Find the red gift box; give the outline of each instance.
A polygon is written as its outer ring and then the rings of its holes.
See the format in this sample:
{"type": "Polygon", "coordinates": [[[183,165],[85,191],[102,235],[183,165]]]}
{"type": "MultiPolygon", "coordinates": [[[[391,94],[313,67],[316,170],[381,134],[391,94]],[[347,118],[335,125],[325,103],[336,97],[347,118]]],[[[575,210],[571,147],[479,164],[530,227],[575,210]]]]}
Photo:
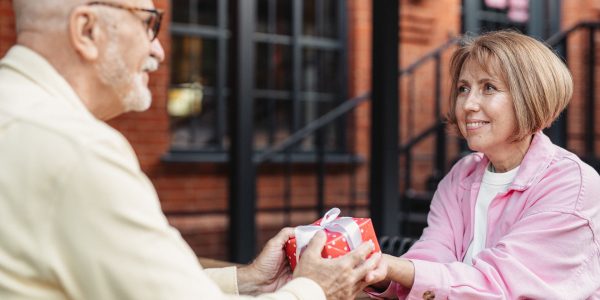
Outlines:
{"type": "MultiPolygon", "coordinates": [[[[351,248],[346,236],[342,233],[331,230],[327,228],[323,228],[327,236],[327,241],[322,253],[322,258],[335,258],[343,255],[351,251],[351,248]]],[[[355,222],[358,227],[362,241],[372,241],[375,247],[371,254],[381,252],[373,226],[370,218],[350,218],[355,222]]],[[[296,254],[297,242],[296,237],[292,237],[286,242],[285,251],[292,270],[294,270],[297,263],[296,254]]],[[[312,225],[320,226],[322,220],[327,218],[327,213],[325,217],[316,221],[312,225]]],[[[334,217],[333,220],[340,220],[341,218],[334,217]]],[[[357,248],[359,245],[355,245],[357,248]]],[[[337,211],[339,214],[339,209],[337,211]]]]}

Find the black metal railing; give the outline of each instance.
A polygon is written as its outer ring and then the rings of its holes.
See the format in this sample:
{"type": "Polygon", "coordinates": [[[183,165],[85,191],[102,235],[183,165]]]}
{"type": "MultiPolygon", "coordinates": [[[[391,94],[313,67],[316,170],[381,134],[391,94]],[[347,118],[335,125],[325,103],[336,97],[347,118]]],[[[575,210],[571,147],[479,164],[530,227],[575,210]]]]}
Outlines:
{"type": "MultiPolygon", "coordinates": [[[[349,190],[346,192],[348,199],[347,203],[339,203],[335,205],[344,208],[345,212],[352,214],[359,208],[366,208],[366,204],[361,205],[357,203],[356,167],[361,158],[348,154],[343,155],[337,154],[342,159],[334,160],[330,158],[333,154],[325,152],[325,144],[323,131],[330,125],[335,123],[344,118],[358,106],[369,100],[371,96],[367,93],[345,101],[337,107],[311,122],[288,137],[280,143],[257,154],[254,159],[258,170],[269,169],[269,163],[273,162],[277,157],[283,157],[283,163],[282,180],[284,181],[283,202],[281,206],[269,210],[283,212],[284,216],[284,226],[294,225],[290,216],[293,211],[308,211],[312,210],[316,216],[324,214],[326,207],[326,187],[325,180],[327,176],[327,169],[326,164],[341,164],[346,165],[349,190]],[[294,149],[299,143],[313,135],[316,136],[316,152],[309,162],[314,166],[315,196],[316,202],[313,206],[292,204],[293,188],[292,179],[294,175],[293,171],[295,167],[292,157],[294,149]]],[[[267,210],[261,207],[260,212],[267,210]]],[[[306,176],[303,171],[300,176],[306,176]]]]}
{"type": "Polygon", "coordinates": [[[575,79],[575,95],[579,94],[583,97],[575,97],[569,107],[569,112],[563,113],[558,123],[554,125],[557,138],[561,145],[579,154],[582,158],[596,169],[600,171],[600,163],[595,146],[597,138],[596,121],[596,74],[597,70],[596,63],[596,47],[600,22],[581,22],[568,29],[554,35],[547,40],[547,44],[555,49],[570,67],[575,79]],[[583,127],[579,130],[567,128],[567,118],[582,119],[583,127]],[[580,51],[573,56],[568,53],[570,45],[575,45],[573,51],[580,51]],[[582,112],[578,117],[577,112],[582,112]],[[581,59],[579,62],[573,59],[581,59]]]}
{"type": "Polygon", "coordinates": [[[429,204],[437,184],[446,173],[447,166],[449,162],[448,137],[443,114],[442,84],[449,80],[443,80],[442,66],[445,62],[443,55],[458,42],[458,38],[453,38],[441,46],[429,53],[399,72],[400,79],[404,78],[408,85],[408,94],[406,103],[408,112],[405,125],[401,127],[407,128],[406,137],[401,140],[398,152],[401,158],[401,173],[402,183],[400,187],[400,194],[399,231],[402,236],[418,237],[426,223],[426,217],[429,210],[429,204]],[[425,152],[425,164],[431,168],[431,172],[427,174],[424,180],[415,180],[415,155],[416,149],[433,138],[433,149],[418,151],[422,156],[425,152]],[[416,97],[421,85],[417,78],[434,84],[433,94],[428,97],[416,97]],[[421,106],[427,106],[433,108],[429,117],[419,114],[418,119],[414,107],[418,105],[421,100],[421,106]],[[433,79],[415,75],[421,70],[432,65],[433,69],[430,73],[433,79]],[[422,128],[420,132],[415,132],[418,127],[422,128]]]}

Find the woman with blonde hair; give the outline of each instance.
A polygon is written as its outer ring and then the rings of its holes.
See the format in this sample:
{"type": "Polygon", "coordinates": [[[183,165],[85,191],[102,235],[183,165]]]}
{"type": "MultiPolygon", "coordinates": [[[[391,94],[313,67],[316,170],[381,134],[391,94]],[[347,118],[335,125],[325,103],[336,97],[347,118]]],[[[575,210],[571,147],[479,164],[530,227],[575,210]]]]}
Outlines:
{"type": "Polygon", "coordinates": [[[572,78],[565,64],[545,45],[532,38],[513,31],[497,31],[466,39],[452,56],[451,65],[452,82],[448,120],[466,140],[473,153],[460,160],[439,184],[431,204],[427,227],[421,237],[409,251],[401,257],[385,256],[379,268],[367,276],[367,282],[383,279],[379,283],[372,285],[368,293],[380,298],[441,299],[451,298],[462,299],[575,299],[600,298],[600,175],[572,153],[552,143],[541,131],[554,121],[569,103],[573,88],[572,78]]]}

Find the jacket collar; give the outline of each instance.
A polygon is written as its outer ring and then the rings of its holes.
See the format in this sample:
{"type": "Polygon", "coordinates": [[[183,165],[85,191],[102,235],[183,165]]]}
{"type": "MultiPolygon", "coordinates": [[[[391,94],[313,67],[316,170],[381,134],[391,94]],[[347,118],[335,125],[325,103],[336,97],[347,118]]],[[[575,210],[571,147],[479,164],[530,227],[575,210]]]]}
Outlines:
{"type": "MultiPolygon", "coordinates": [[[[534,134],[532,141],[520,165],[518,172],[509,189],[522,191],[528,188],[538,181],[540,176],[552,161],[556,151],[556,147],[544,133],[540,131],[534,134]]],[[[479,158],[475,168],[465,181],[466,185],[465,188],[469,188],[475,184],[479,186],[485,171],[489,163],[489,159],[481,153],[475,153],[479,158]]]]}
{"type": "Polygon", "coordinates": [[[547,169],[555,155],[557,149],[556,147],[547,136],[540,131],[534,134],[531,144],[521,164],[518,172],[510,188],[516,190],[525,190],[541,179],[539,178],[545,169],[547,169]]]}
{"type": "Polygon", "coordinates": [[[8,67],[21,74],[42,88],[62,105],[81,114],[95,119],[69,84],[46,59],[34,51],[22,45],[14,45],[8,52],[5,57],[0,60],[0,67],[8,67]]]}

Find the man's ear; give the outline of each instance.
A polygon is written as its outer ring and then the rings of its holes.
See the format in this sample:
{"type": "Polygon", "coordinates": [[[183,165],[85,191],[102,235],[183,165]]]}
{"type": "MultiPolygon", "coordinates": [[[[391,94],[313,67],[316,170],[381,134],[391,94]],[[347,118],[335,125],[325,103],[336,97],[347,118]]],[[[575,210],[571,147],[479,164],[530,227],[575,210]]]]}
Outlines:
{"type": "Polygon", "coordinates": [[[99,55],[98,43],[99,43],[100,30],[97,16],[87,7],[77,7],[70,15],[68,28],[71,42],[76,52],[81,55],[82,59],[89,60],[96,60],[99,55]]]}

